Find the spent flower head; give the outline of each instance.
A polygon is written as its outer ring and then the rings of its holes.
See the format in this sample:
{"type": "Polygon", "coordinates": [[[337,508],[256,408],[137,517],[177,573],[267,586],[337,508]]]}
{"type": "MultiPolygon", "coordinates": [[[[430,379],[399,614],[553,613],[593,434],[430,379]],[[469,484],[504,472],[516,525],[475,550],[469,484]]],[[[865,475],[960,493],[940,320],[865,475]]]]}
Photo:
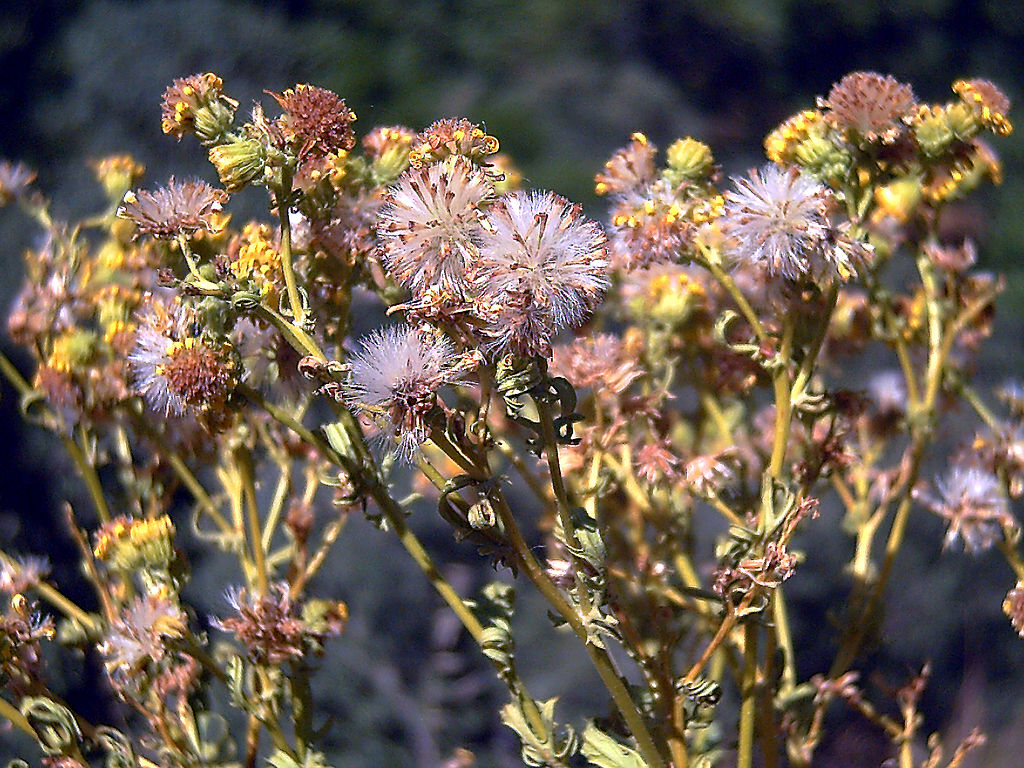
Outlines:
{"type": "Polygon", "coordinates": [[[972,554],[978,554],[988,549],[1003,536],[1003,529],[1015,526],[1016,522],[1009,510],[1006,496],[997,476],[982,468],[971,466],[954,466],[944,477],[936,480],[937,497],[927,493],[915,494],[931,511],[947,520],[949,524],[944,543],[945,548],[951,546],[958,538],[962,540],[965,551],[972,554]]]}
{"type": "Polygon", "coordinates": [[[187,412],[199,415],[215,415],[222,412],[237,382],[238,366],[234,349],[226,340],[217,341],[205,334],[196,332],[197,320],[193,311],[180,304],[167,304],[150,296],[139,323],[135,346],[129,357],[134,376],[134,389],[147,400],[151,407],[166,414],[180,415],[187,412]]]}
{"type": "Polygon", "coordinates": [[[430,434],[426,418],[437,404],[437,391],[441,386],[459,381],[476,362],[472,355],[459,355],[451,341],[425,329],[419,329],[403,324],[381,329],[363,338],[360,349],[350,357],[351,376],[346,386],[345,398],[354,409],[372,419],[382,429],[382,437],[389,443],[396,443],[392,449],[399,458],[409,460],[430,434]]]}
{"type": "Polygon", "coordinates": [[[18,557],[0,562],[0,593],[11,595],[24,592],[38,585],[50,572],[50,563],[46,557],[29,555],[18,557]]]}
{"type": "Polygon", "coordinates": [[[846,75],[832,87],[826,99],[819,99],[818,106],[825,111],[825,118],[836,128],[871,142],[892,143],[915,111],[916,101],[912,88],[891,76],[870,72],[853,72],[846,75]]]}
{"type": "Polygon", "coordinates": [[[1020,637],[1024,637],[1024,581],[1018,581],[1014,588],[1009,590],[1002,604],[1003,611],[1010,620],[1013,627],[1020,637]]]}
{"type": "Polygon", "coordinates": [[[637,358],[625,346],[622,339],[610,334],[597,334],[593,336],[576,339],[572,343],[554,347],[550,370],[553,374],[567,378],[577,388],[594,388],[596,394],[607,393],[617,395],[625,391],[632,382],[645,373],[637,358]]]}
{"type": "Polygon", "coordinates": [[[738,260],[762,266],[770,277],[780,276],[795,281],[806,279],[829,282],[836,278],[847,280],[854,272],[856,267],[870,258],[870,246],[847,237],[848,222],[835,226],[829,222],[829,210],[833,202],[833,195],[826,187],[795,169],[781,169],[773,165],[767,165],[758,172],[751,172],[749,178],[734,179],[735,189],[725,194],[726,204],[722,224],[724,231],[731,236],[734,245],[733,252],[738,260]]]}
{"type": "Polygon", "coordinates": [[[1010,99],[991,81],[984,79],[962,79],[953,82],[953,89],[965,104],[969,106],[983,125],[991,130],[997,135],[1004,136],[1012,133],[1012,126],[1007,117],[1011,104],[1010,99]]]}
{"type": "Polygon", "coordinates": [[[117,212],[118,216],[135,222],[140,234],[150,234],[157,238],[170,239],[180,234],[189,235],[201,230],[211,232],[215,230],[215,214],[219,213],[228,198],[227,193],[199,180],[177,183],[172,176],[167,185],[152,192],[144,190],[127,192],[117,212]]]}
{"type": "Polygon", "coordinates": [[[20,162],[13,163],[5,159],[0,159],[0,207],[24,195],[36,177],[36,173],[27,166],[20,162]]]}
{"type": "Polygon", "coordinates": [[[490,321],[489,333],[496,348],[525,356],[549,356],[551,338],[559,329],[578,326],[598,304],[609,284],[607,239],[601,227],[583,216],[579,206],[552,192],[516,192],[507,196],[488,213],[489,237],[482,248],[476,279],[480,294],[480,304],[490,321]]]}
{"type": "Polygon", "coordinates": [[[215,617],[211,623],[220,630],[233,633],[246,649],[250,658],[258,663],[277,665],[294,658],[300,658],[309,653],[322,652],[322,643],[327,637],[339,634],[344,623],[345,606],[324,601],[311,601],[306,607],[312,606],[313,610],[304,610],[304,606],[292,597],[288,583],[281,582],[272,584],[266,594],[255,594],[243,588],[229,588],[225,597],[236,615],[221,619],[215,617]]]}
{"type": "Polygon", "coordinates": [[[163,595],[153,593],[135,599],[113,622],[99,649],[103,655],[107,672],[116,678],[123,679],[136,674],[150,661],[158,663],[162,660],[166,652],[167,641],[183,637],[187,630],[186,617],[176,604],[163,595]]]}
{"type": "Polygon", "coordinates": [[[654,160],[657,150],[644,134],[638,132],[631,135],[631,143],[626,147],[617,150],[605,164],[604,170],[595,176],[595,190],[599,195],[610,194],[616,195],[640,190],[654,180],[656,172],[654,160]]]}
{"type": "Polygon", "coordinates": [[[456,156],[426,167],[409,168],[389,191],[385,207],[381,211],[378,229],[386,269],[395,280],[419,295],[433,286],[459,300],[468,288],[467,270],[485,236],[481,209],[493,199],[494,190],[488,175],[464,157],[456,156]]]}
{"type": "Polygon", "coordinates": [[[331,153],[347,152],[355,146],[355,137],[352,125],[356,118],[355,114],[338,95],[329,90],[307,84],[300,84],[279,94],[271,93],[283,110],[283,114],[278,121],[278,127],[284,140],[295,148],[300,160],[308,156],[324,157],[331,153]]]}

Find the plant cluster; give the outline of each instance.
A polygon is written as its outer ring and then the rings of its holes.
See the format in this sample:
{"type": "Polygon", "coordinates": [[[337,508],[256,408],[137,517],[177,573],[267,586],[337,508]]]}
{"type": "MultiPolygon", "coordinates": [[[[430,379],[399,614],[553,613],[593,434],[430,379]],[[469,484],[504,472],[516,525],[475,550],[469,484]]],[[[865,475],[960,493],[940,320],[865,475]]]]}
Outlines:
{"type": "Polygon", "coordinates": [[[0,715],[37,741],[48,765],[188,766],[327,766],[310,678],[347,621],[347,605],[316,577],[354,512],[397,537],[509,689],[501,720],[520,737],[523,762],[535,766],[595,765],[607,768],[812,765],[830,707],[843,703],[879,726],[903,766],[956,766],[982,738],[976,733],[952,750],[932,736],[918,762],[925,669],[884,701],[855,672],[864,649],[879,641],[879,618],[911,514],[938,514],[948,525],[944,546],[976,553],[998,547],[1017,576],[1003,606],[1014,629],[1024,635],[1024,568],[1010,502],[1024,493],[1024,388],[1010,384],[999,393],[1006,412],[995,413],[969,382],[1002,283],[975,268],[975,248],[943,226],[950,205],[1001,171],[984,134],[1009,134],[1008,99],[988,80],[958,80],[950,103],[925,104],[893,77],[857,71],[767,136],[767,165],[726,183],[707,144],[685,137],[659,153],[640,132],[610,158],[595,182],[612,206],[605,228],[555,192],[527,190],[495,138],[467,119],[443,119],[422,130],[381,126],[357,139],[354,111],[333,92],[303,83],[276,95],[271,115],[258,103],[244,124],[216,74],[181,77],[163,94],[162,129],[178,139],[193,137],[207,150],[221,187],[193,179],[138,189],[143,168],[126,155],[95,163],[109,205],[96,216],[74,224],[55,221],[28,168],[0,164],[0,201],[19,203],[47,235],[26,257],[27,278],[8,319],[8,332],[37,362],[30,377],[0,356],[0,369],[21,398],[25,417],[58,435],[89,491],[96,524],[67,517],[100,609],[86,612],[49,580],[44,559],[0,552],[0,715]],[[783,583],[801,574],[800,530],[820,524],[819,503],[843,509],[835,535],[852,539],[851,592],[838,612],[836,657],[830,669],[801,680],[783,583]],[[529,583],[548,602],[554,629],[577,636],[607,692],[582,730],[557,718],[556,699],[534,699],[518,669],[511,623],[518,583],[529,583]],[[97,654],[129,728],[86,722],[51,690],[41,648],[50,644],[97,654]],[[458,594],[406,521],[428,498],[459,541],[508,576],[471,597],[458,594]],[[218,616],[200,616],[181,595],[190,571],[178,534],[184,526],[211,551],[237,561],[239,577],[218,616]],[[970,404],[982,424],[936,481],[923,476],[944,413],[957,399],[970,404]],[[272,219],[236,225],[227,209],[232,195],[251,185],[267,190],[272,219]],[[869,355],[889,361],[858,391],[844,375],[869,355]],[[236,734],[207,693],[220,686],[247,726],[236,734]],[[191,514],[174,503],[175,493],[189,495],[191,514]],[[380,327],[354,338],[369,317],[380,327]]]}

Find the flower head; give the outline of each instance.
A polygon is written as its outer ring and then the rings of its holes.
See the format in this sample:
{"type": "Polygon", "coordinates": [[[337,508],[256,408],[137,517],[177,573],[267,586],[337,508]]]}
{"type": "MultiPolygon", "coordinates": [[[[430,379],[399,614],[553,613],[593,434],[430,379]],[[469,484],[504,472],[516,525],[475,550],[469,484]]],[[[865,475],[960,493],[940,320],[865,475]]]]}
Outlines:
{"type": "Polygon", "coordinates": [[[188,411],[198,414],[210,414],[222,411],[237,382],[237,365],[233,348],[226,342],[217,342],[202,334],[193,333],[196,320],[194,313],[179,304],[171,306],[150,298],[147,311],[140,320],[135,347],[129,356],[134,375],[135,390],[145,397],[152,407],[167,414],[182,414],[188,411]]]}
{"type": "Polygon", "coordinates": [[[597,194],[619,194],[638,191],[654,180],[655,174],[654,157],[658,149],[641,133],[634,133],[631,137],[632,141],[628,146],[617,150],[605,164],[604,171],[596,175],[595,180],[597,194]]]}
{"type": "Polygon", "coordinates": [[[827,218],[833,195],[827,188],[795,169],[784,170],[768,164],[759,172],[751,172],[749,179],[735,179],[736,190],[727,192],[723,228],[733,239],[737,258],[747,262],[762,265],[770,277],[780,276],[795,281],[808,278],[814,280],[846,279],[853,274],[855,267],[870,257],[870,246],[850,239],[845,233],[848,225],[832,226],[827,218]]]}
{"type": "Polygon", "coordinates": [[[23,195],[36,177],[36,173],[27,166],[20,162],[14,163],[5,159],[0,159],[0,207],[23,195]]]}
{"type": "Polygon", "coordinates": [[[593,387],[597,393],[621,394],[636,379],[645,373],[636,358],[629,352],[621,339],[609,334],[598,334],[591,337],[581,338],[567,345],[561,345],[554,348],[550,369],[553,374],[565,377],[578,388],[593,387]]]}
{"type": "Polygon", "coordinates": [[[495,137],[487,134],[481,127],[463,118],[449,118],[437,121],[420,133],[413,142],[409,157],[410,164],[414,167],[421,167],[435,163],[453,155],[460,155],[479,162],[485,157],[498,151],[499,143],[495,137]]]}
{"type": "Polygon", "coordinates": [[[95,534],[94,557],[120,570],[129,572],[151,568],[166,569],[174,557],[173,539],[175,532],[173,522],[165,514],[152,519],[133,519],[123,516],[119,516],[102,525],[95,534]]]}
{"type": "Polygon", "coordinates": [[[259,663],[278,665],[290,659],[302,657],[309,652],[321,652],[323,640],[328,636],[339,634],[344,622],[345,608],[343,604],[311,601],[305,607],[293,599],[287,583],[275,583],[265,595],[250,594],[245,588],[233,588],[228,590],[226,597],[236,615],[222,619],[214,619],[212,624],[223,631],[232,632],[246,648],[250,658],[259,663]]]}
{"type": "Polygon", "coordinates": [[[819,107],[826,110],[825,117],[832,125],[840,130],[853,133],[870,142],[878,140],[888,144],[895,140],[907,119],[911,118],[915,109],[916,101],[911,87],[890,76],[871,72],[853,72],[845,76],[832,87],[827,98],[819,100],[819,107]]]}
{"type": "Polygon", "coordinates": [[[490,202],[495,192],[486,173],[459,155],[443,162],[407,170],[389,192],[386,204],[381,213],[378,234],[381,240],[385,266],[392,277],[418,295],[434,286],[460,299],[468,286],[467,270],[483,239],[482,207],[490,202]]]}
{"type": "Polygon", "coordinates": [[[904,375],[898,370],[885,370],[874,374],[869,380],[867,386],[869,398],[873,402],[876,412],[883,416],[899,416],[906,412],[907,404],[907,391],[904,375]]]}
{"type": "Polygon", "coordinates": [[[927,494],[918,494],[919,498],[931,511],[947,520],[949,525],[943,546],[948,547],[958,538],[962,539],[965,552],[977,554],[991,547],[1002,535],[1003,528],[1015,525],[1015,521],[1008,509],[1008,503],[998,478],[992,473],[978,467],[968,466],[954,466],[944,478],[936,480],[937,498],[927,494]]]}
{"type": "Polygon", "coordinates": [[[355,137],[352,125],[356,118],[355,114],[338,95],[329,90],[306,84],[300,84],[279,94],[272,94],[284,112],[278,123],[282,137],[296,148],[300,159],[310,156],[325,157],[329,154],[349,151],[355,146],[355,137]]]}
{"type": "Polygon", "coordinates": [[[480,291],[480,303],[491,322],[489,332],[496,348],[525,356],[550,355],[550,339],[558,329],[578,326],[597,305],[609,283],[607,275],[609,268],[606,237],[600,226],[582,216],[579,206],[554,193],[532,193],[516,192],[505,197],[488,215],[488,225],[491,235],[483,245],[476,281],[480,291]]]}
{"type": "Polygon", "coordinates": [[[721,199],[697,203],[681,199],[673,188],[664,179],[641,189],[621,194],[612,213],[609,248],[612,264],[617,268],[627,272],[657,264],[678,262],[686,258],[687,251],[691,250],[698,220],[713,218],[721,204],[721,199]]]}
{"type": "Polygon", "coordinates": [[[965,104],[969,106],[983,125],[989,128],[998,135],[1005,136],[1012,132],[1012,126],[1007,117],[1011,104],[1009,98],[991,81],[983,79],[962,79],[954,82],[953,89],[965,104]]]}
{"type": "Polygon", "coordinates": [[[215,230],[214,215],[220,212],[228,197],[226,192],[215,188],[202,181],[192,181],[178,184],[172,176],[167,185],[152,192],[144,190],[127,192],[117,212],[118,217],[129,219],[135,223],[139,233],[150,234],[158,238],[170,239],[180,234],[188,235],[200,230],[211,232],[215,230]]]}
{"type": "Polygon", "coordinates": [[[1003,602],[1002,607],[1004,612],[1010,620],[1013,627],[1021,637],[1024,637],[1024,581],[1018,581],[1014,588],[1009,590],[1003,602]]]}
{"type": "Polygon", "coordinates": [[[425,418],[437,403],[436,393],[441,386],[459,381],[474,361],[458,355],[451,341],[443,337],[430,338],[426,332],[404,324],[378,330],[364,339],[359,350],[350,357],[351,377],[346,389],[346,400],[356,410],[370,417],[382,430],[382,436],[389,441],[398,441],[394,451],[399,458],[409,459],[430,434],[425,418]]]}
{"type": "Polygon", "coordinates": [[[223,85],[222,79],[211,72],[177,79],[165,90],[161,107],[162,118],[161,125],[164,133],[173,135],[180,140],[186,133],[194,133],[205,143],[215,142],[231,124],[238,102],[225,96],[222,91],[223,85]]]}
{"type": "Polygon", "coordinates": [[[136,599],[114,622],[99,648],[105,659],[105,665],[109,673],[120,678],[125,678],[137,673],[150,661],[160,662],[166,651],[166,641],[183,637],[187,629],[186,619],[179,607],[165,597],[157,594],[150,594],[136,599]]]}
{"type": "Polygon", "coordinates": [[[10,595],[23,592],[38,585],[50,572],[50,564],[46,557],[30,556],[20,556],[14,559],[0,563],[0,593],[6,593],[10,595]]]}

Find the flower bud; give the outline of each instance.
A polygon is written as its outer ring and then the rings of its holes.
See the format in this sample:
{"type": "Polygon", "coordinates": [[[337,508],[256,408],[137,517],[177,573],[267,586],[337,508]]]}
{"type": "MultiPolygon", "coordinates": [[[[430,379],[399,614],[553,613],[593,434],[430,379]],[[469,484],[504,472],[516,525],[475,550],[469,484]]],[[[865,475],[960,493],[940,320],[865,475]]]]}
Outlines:
{"type": "Polygon", "coordinates": [[[676,185],[684,181],[696,182],[706,180],[712,170],[714,159],[710,148],[704,143],[688,137],[675,141],[666,151],[667,167],[664,175],[670,182],[676,185]]]}
{"type": "Polygon", "coordinates": [[[795,162],[807,170],[811,175],[820,180],[826,181],[845,178],[850,168],[852,160],[848,151],[842,147],[837,145],[824,136],[820,135],[812,135],[795,145],[793,152],[795,162]]]}
{"type": "Polygon", "coordinates": [[[101,184],[109,201],[114,202],[120,202],[125,194],[136,185],[143,175],[145,168],[142,164],[138,163],[129,155],[125,154],[106,157],[92,164],[97,179],[101,184]]]}
{"type": "Polygon", "coordinates": [[[262,176],[265,166],[266,155],[264,146],[258,141],[248,138],[237,138],[225,143],[212,147],[209,152],[209,160],[216,168],[221,181],[227,191],[233,193],[238,191],[262,176]]]}

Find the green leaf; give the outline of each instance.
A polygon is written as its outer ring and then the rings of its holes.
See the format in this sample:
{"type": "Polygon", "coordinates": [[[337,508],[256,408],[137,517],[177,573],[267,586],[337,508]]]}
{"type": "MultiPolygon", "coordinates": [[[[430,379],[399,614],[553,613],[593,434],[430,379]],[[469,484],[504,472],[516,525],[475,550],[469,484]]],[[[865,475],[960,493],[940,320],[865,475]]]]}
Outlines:
{"type": "Polygon", "coordinates": [[[587,726],[583,733],[583,743],[580,751],[590,763],[601,768],[646,768],[646,763],[638,752],[620,743],[613,738],[596,727],[592,721],[588,721],[587,726]]]}

